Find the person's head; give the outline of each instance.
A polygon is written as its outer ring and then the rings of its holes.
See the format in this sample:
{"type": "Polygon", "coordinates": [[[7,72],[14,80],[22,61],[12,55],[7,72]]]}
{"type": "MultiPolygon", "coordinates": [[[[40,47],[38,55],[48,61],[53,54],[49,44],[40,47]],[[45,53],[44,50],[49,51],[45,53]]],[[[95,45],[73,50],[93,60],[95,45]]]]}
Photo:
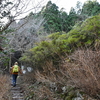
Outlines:
{"type": "Polygon", "coordinates": [[[14,65],[18,65],[18,62],[15,62],[14,65]]]}

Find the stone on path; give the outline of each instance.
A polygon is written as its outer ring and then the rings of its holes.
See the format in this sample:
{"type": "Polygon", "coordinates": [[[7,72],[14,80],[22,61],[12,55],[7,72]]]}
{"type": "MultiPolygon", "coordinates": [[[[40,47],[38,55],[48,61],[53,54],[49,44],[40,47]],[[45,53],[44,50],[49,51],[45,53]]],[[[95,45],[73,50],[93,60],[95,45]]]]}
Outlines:
{"type": "Polygon", "coordinates": [[[17,81],[17,83],[15,87],[11,86],[11,94],[10,92],[11,96],[11,100],[24,100],[24,95],[22,87],[20,86],[20,82],[17,81]]]}

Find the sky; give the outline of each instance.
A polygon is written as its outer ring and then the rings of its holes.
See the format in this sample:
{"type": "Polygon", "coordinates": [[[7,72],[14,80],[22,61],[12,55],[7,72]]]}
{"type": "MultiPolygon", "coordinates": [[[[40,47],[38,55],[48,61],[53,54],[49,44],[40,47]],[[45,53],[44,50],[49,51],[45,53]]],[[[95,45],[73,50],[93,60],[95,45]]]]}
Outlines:
{"type": "Polygon", "coordinates": [[[53,2],[51,3],[55,3],[59,8],[65,8],[65,11],[68,13],[69,12],[71,7],[75,7],[77,3],[77,1],[80,1],[82,4],[86,1],[88,0],[50,0],[53,2]]]}

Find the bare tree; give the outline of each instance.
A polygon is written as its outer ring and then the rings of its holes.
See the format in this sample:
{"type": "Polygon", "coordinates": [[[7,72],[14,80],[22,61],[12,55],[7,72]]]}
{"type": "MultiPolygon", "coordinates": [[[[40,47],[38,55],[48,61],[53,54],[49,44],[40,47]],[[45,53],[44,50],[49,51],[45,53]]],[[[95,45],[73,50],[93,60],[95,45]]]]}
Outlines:
{"type": "MultiPolygon", "coordinates": [[[[25,17],[25,16],[28,12],[33,11],[35,12],[39,10],[46,1],[47,0],[40,0],[40,2],[39,2],[35,0],[0,0],[0,44],[2,44],[1,40],[2,42],[2,37],[6,35],[1,33],[5,33],[3,32],[9,27],[11,23],[17,20],[19,20],[24,17],[25,17]]],[[[26,23],[25,21],[24,25],[26,23]]]]}
{"type": "Polygon", "coordinates": [[[41,1],[36,3],[36,0],[1,0],[0,3],[0,20],[1,18],[0,32],[2,32],[9,27],[10,24],[14,21],[18,19],[24,17],[22,16],[26,14],[24,13],[27,13],[33,10],[35,11],[40,9],[38,8],[41,8],[43,3],[46,1],[42,0],[41,1]],[[6,19],[6,25],[4,22],[6,19]]]}
{"type": "Polygon", "coordinates": [[[33,16],[29,16],[22,19],[17,23],[15,23],[13,22],[10,26],[10,28],[15,29],[15,31],[6,35],[6,36],[9,40],[8,44],[10,45],[7,45],[11,47],[5,47],[7,48],[16,50],[20,51],[24,51],[29,49],[33,47],[37,41],[38,42],[41,41],[42,37],[45,32],[43,30],[43,26],[45,22],[43,17],[41,16],[40,16],[36,18],[34,18],[34,14],[33,16]]]}
{"type": "Polygon", "coordinates": [[[28,34],[22,34],[26,31],[25,30],[22,32],[23,31],[19,32],[18,29],[19,28],[21,27],[24,28],[26,23],[28,22],[26,21],[22,24],[18,25],[18,27],[14,29],[17,31],[13,32],[13,36],[11,37],[10,37],[12,33],[10,34],[6,34],[5,30],[6,31],[10,26],[11,29],[10,25],[14,23],[15,23],[16,20],[21,20],[24,16],[25,18],[25,14],[27,14],[29,12],[34,10],[35,12],[41,8],[45,1],[46,0],[42,0],[39,2],[35,2],[38,0],[0,0],[0,45],[1,51],[2,49],[1,47],[3,47],[3,48],[4,50],[4,54],[3,51],[1,55],[0,53],[0,64],[2,61],[2,63],[4,62],[5,64],[5,56],[8,60],[10,52],[9,51],[9,45],[8,47],[9,43],[11,48],[10,49],[14,48],[18,50],[20,50],[18,49],[22,50],[23,46],[26,47],[25,45],[27,44],[31,44],[33,42],[29,43],[29,41],[33,40],[32,39],[31,35],[28,32],[28,34]],[[30,36],[31,38],[31,40],[29,38],[26,43],[26,37],[29,37],[30,36]],[[9,40],[10,38],[9,42],[3,38],[8,37],[9,40]],[[22,39],[21,37],[23,37],[23,39],[22,39]],[[20,39],[20,37],[21,38],[21,42],[20,39]],[[6,45],[4,44],[5,42],[6,44],[6,45]],[[4,45],[4,47],[2,46],[3,45],[4,45]],[[27,35],[29,34],[29,36],[27,35]],[[15,39],[16,37],[16,41],[15,39]],[[7,54],[6,52],[7,50],[7,54]]]}

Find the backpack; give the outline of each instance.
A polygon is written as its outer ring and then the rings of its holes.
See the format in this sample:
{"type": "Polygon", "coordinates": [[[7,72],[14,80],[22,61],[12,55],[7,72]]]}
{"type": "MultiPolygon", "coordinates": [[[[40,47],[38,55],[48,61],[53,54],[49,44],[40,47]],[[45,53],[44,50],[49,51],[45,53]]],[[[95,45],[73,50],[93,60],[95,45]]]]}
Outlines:
{"type": "Polygon", "coordinates": [[[19,71],[18,65],[14,65],[13,68],[13,73],[18,73],[19,71]]]}

